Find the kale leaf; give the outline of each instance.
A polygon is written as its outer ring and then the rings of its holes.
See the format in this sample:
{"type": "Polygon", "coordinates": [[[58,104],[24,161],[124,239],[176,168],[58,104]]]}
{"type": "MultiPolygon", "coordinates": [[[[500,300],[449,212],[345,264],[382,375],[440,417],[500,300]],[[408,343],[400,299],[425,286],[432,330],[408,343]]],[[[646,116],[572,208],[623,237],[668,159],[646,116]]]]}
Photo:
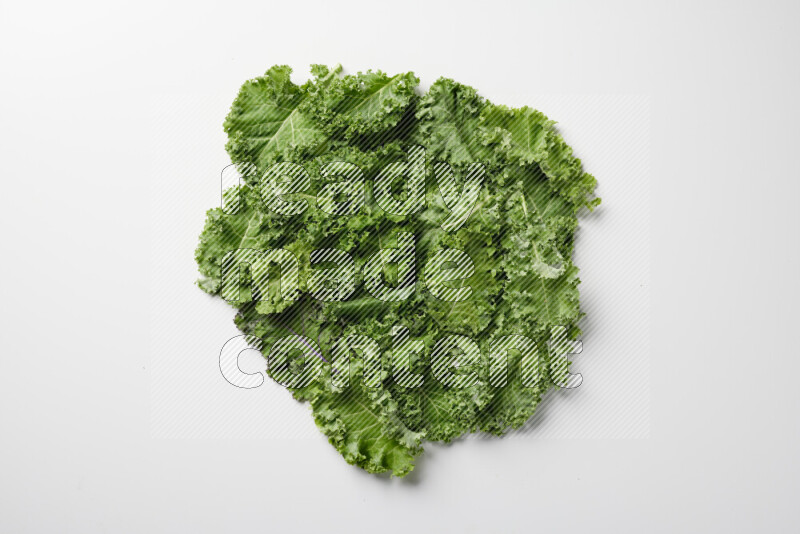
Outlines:
{"type": "MultiPolygon", "coordinates": [[[[527,422],[544,393],[554,386],[546,350],[539,349],[541,379],[531,388],[522,383],[522,352],[510,350],[506,386],[493,385],[486,356],[494,339],[520,333],[545,348],[552,328],[564,325],[571,340],[579,336],[578,268],[571,262],[579,211],[599,204],[593,193],[596,184],[544,114],[527,107],[515,109],[492,104],[472,88],[442,77],[421,95],[413,72],[390,76],[379,71],[344,75],[341,69],[314,65],[308,83],[294,85],[289,66],[276,66],[242,86],[224,123],[231,162],[256,171],[244,174],[242,184],[225,191],[225,199],[236,199],[236,210],[210,209],[196,254],[203,290],[214,295],[222,294],[222,264],[227,253],[237,249],[287,249],[299,259],[299,299],[285,300],[275,279],[259,298],[232,302],[239,309],[235,321],[242,332],[262,339],[265,358],[278,339],[302,335],[318,344],[322,372],[314,382],[290,389],[297,400],[310,402],[316,424],[347,461],[372,473],[389,472],[399,477],[411,472],[424,440],[449,441],[471,431],[502,434],[527,422]],[[374,298],[359,277],[352,295],[344,301],[321,301],[309,295],[310,255],[318,248],[336,248],[350,253],[360,274],[368,258],[396,241],[400,231],[414,235],[416,268],[413,290],[406,300],[386,301],[374,298]],[[384,212],[375,201],[374,182],[384,167],[407,158],[412,146],[425,149],[425,208],[403,217],[384,212]],[[456,302],[441,300],[425,289],[427,260],[442,247],[466,251],[475,270],[461,285],[469,288],[469,298],[456,302]],[[304,212],[287,217],[267,208],[260,195],[261,179],[275,163],[299,163],[309,173],[310,185],[290,197],[308,202],[304,212]],[[429,357],[437,341],[445,335],[463,335],[477,342],[481,357],[471,366],[475,378],[465,387],[449,387],[439,380],[429,357]],[[349,162],[362,171],[365,185],[363,205],[353,213],[336,217],[319,209],[319,194],[332,181],[320,171],[331,162],[349,162]],[[365,352],[351,351],[348,385],[342,386],[330,359],[335,340],[351,335],[369,336],[379,343],[381,365],[369,386],[360,379],[366,366],[365,352]],[[414,348],[408,360],[408,370],[423,379],[421,386],[409,389],[394,379],[391,362],[394,325],[406,327],[414,348]],[[473,209],[466,219],[445,225],[452,202],[465,188],[466,177],[474,163],[482,163],[485,174],[473,209]],[[447,163],[451,174],[435,176],[434,166],[447,163]]],[[[239,280],[245,295],[251,295],[246,275],[239,280]]]]}

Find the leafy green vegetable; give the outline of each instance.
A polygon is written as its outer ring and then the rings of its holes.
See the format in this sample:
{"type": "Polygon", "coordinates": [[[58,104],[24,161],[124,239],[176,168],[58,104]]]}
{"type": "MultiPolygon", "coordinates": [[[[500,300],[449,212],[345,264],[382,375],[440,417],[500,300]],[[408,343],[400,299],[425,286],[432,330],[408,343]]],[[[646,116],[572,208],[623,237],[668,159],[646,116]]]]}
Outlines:
{"type": "MultiPolygon", "coordinates": [[[[293,301],[281,298],[277,281],[271,280],[261,300],[237,301],[236,325],[245,333],[262,338],[265,357],[279,338],[302,335],[316,342],[323,363],[320,378],[302,387],[290,388],[296,399],[310,402],[317,425],[347,461],[374,473],[388,471],[400,477],[411,471],[424,440],[449,441],[471,431],[501,434],[528,421],[544,393],[555,385],[548,371],[550,357],[545,349],[552,328],[563,324],[572,340],[579,335],[578,269],[571,260],[579,210],[599,204],[592,194],[596,184],[544,115],[530,108],[512,109],[490,103],[471,88],[442,77],[421,97],[413,73],[390,76],[378,71],[343,76],[341,69],[314,65],[311,80],[299,86],[291,82],[289,66],[277,66],[242,87],[223,126],[229,137],[227,149],[234,164],[255,166],[256,172],[244,176],[244,183],[225,192],[226,198],[239,198],[237,210],[227,214],[222,208],[210,209],[195,256],[202,276],[199,286],[210,294],[221,294],[223,258],[235,249],[286,249],[300,259],[300,297],[293,301]],[[414,234],[417,277],[409,299],[387,302],[372,297],[359,277],[354,293],[344,301],[323,302],[308,295],[309,258],[314,249],[338,248],[352,255],[360,274],[369,256],[394,244],[400,231],[414,234]],[[391,215],[377,206],[373,189],[376,176],[390,163],[405,161],[412,146],[426,149],[426,208],[406,216],[391,215]],[[326,164],[339,161],[355,164],[363,173],[367,184],[364,205],[355,213],[337,217],[318,209],[318,195],[332,180],[320,172],[326,164]],[[456,302],[441,300],[426,289],[425,263],[442,247],[460,249],[470,256],[475,271],[461,283],[471,291],[468,299],[456,302]],[[267,208],[260,195],[260,179],[276,162],[295,162],[307,169],[311,185],[288,197],[308,202],[308,208],[293,216],[280,215],[267,208]],[[436,378],[430,355],[438,339],[454,333],[477,341],[481,357],[454,373],[474,372],[475,379],[463,388],[449,387],[436,378]],[[532,388],[523,383],[522,363],[529,351],[509,350],[508,384],[500,387],[491,381],[488,357],[493,341],[510,334],[523,334],[537,343],[541,378],[532,388]],[[374,388],[362,381],[367,352],[351,351],[349,383],[343,387],[330,358],[335,340],[352,335],[369,336],[380,344],[374,388]],[[407,370],[422,379],[421,387],[406,388],[395,379],[391,363],[393,326],[408,327],[410,353],[407,370]],[[474,163],[482,163],[485,175],[469,218],[443,227],[474,163]],[[437,162],[448,163],[453,174],[434,173],[433,168],[437,162]]],[[[240,279],[244,296],[250,295],[247,276],[240,279]]],[[[387,267],[383,276],[391,283],[392,272],[387,267]]]]}

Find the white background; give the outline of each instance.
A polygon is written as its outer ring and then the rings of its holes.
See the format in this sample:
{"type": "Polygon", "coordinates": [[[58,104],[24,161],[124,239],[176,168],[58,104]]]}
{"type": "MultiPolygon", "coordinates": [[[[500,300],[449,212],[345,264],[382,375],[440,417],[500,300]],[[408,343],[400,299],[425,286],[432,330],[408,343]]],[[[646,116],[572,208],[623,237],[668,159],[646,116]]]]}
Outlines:
{"type": "MultiPolygon", "coordinates": [[[[796,149],[800,119],[797,10],[790,2],[667,2],[427,3],[201,3],[0,3],[2,73],[0,152],[6,173],[1,218],[6,253],[1,265],[0,454],[0,530],[11,532],[423,531],[716,531],[797,530],[798,439],[796,369],[792,340],[798,286],[796,149]],[[642,373],[648,396],[642,431],[635,435],[543,436],[472,440],[429,449],[408,481],[369,476],[344,463],[322,437],[298,427],[295,437],[255,435],[213,437],[179,417],[163,428],[184,432],[180,440],[157,437],[156,367],[165,361],[190,362],[186,382],[200,378],[221,332],[235,333],[225,304],[181,288],[166,310],[153,289],[171,275],[179,285],[194,244],[179,237],[198,232],[203,210],[217,202],[218,173],[224,160],[221,120],[242,81],[277,63],[291,64],[302,78],[309,63],[341,63],[348,69],[414,70],[426,86],[441,74],[474,86],[495,102],[539,107],[559,121],[565,137],[599,180],[605,203],[580,236],[578,258],[591,325],[576,367],[591,384],[589,367],[616,360],[607,340],[611,330],[630,356],[629,309],[608,295],[640,274],[649,295],[649,347],[642,373]],[[651,220],[648,241],[629,240],[644,229],[621,230],[620,222],[635,212],[621,170],[639,168],[650,186],[630,185],[651,203],[638,208],[637,221],[651,220]],[[649,95],[649,114],[608,121],[609,102],[639,102],[618,95],[649,95]],[[157,334],[161,314],[175,324],[175,348],[167,351],[157,334]],[[648,166],[634,167],[626,158],[640,158],[625,139],[646,151],[648,166]],[[604,274],[613,259],[622,271],[615,283],[604,274]],[[650,269],[630,268],[630,261],[647,257],[650,269]],[[651,132],[647,142],[626,127],[651,132]],[[164,217],[163,197],[176,207],[164,217]],[[596,129],[609,122],[607,141],[596,129]]],[[[259,426],[264,414],[246,407],[236,417],[259,426]]],[[[569,404],[552,415],[558,419],[586,412],[569,404]]],[[[299,426],[311,421],[300,405],[295,408],[299,426]]],[[[182,385],[171,407],[190,394],[182,385]]],[[[261,390],[259,400],[286,402],[261,390]]]]}

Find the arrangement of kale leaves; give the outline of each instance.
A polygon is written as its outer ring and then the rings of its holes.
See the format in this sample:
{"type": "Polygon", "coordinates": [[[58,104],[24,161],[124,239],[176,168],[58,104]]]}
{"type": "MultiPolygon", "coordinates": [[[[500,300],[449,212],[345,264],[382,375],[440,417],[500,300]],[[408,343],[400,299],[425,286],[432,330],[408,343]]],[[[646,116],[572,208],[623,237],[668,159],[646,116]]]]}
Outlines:
{"type": "Polygon", "coordinates": [[[325,363],[320,378],[306,387],[290,389],[296,399],[309,402],[318,427],[348,462],[374,473],[387,471],[400,477],[410,472],[425,440],[449,441],[471,431],[500,434],[524,424],[533,414],[544,393],[554,386],[546,349],[540,349],[542,376],[536,387],[523,387],[519,373],[520,353],[510,355],[507,386],[491,386],[484,364],[475,369],[479,379],[466,388],[447,388],[433,377],[428,356],[437,339],[448,334],[461,334],[477,341],[484,355],[493,339],[506,334],[524,334],[545,348],[553,326],[565,325],[570,339],[579,336],[578,270],[571,260],[579,210],[599,204],[593,193],[596,184],[544,114],[527,107],[515,109],[493,104],[469,87],[441,77],[422,95],[413,72],[390,76],[379,71],[344,75],[340,69],[314,65],[311,79],[302,85],[292,83],[288,66],[274,66],[263,76],[244,83],[223,125],[229,139],[226,147],[233,163],[254,165],[258,170],[229,192],[239,194],[239,211],[230,215],[220,208],[210,209],[195,257],[202,275],[199,286],[209,294],[221,294],[221,262],[226,253],[239,248],[289,250],[301,260],[300,287],[303,291],[309,272],[309,253],[325,246],[350,252],[360,270],[367,258],[388,243],[399,230],[415,234],[418,287],[406,301],[385,302],[369,295],[360,281],[353,296],[344,302],[322,302],[305,293],[290,303],[277,298],[239,303],[235,323],[242,332],[262,339],[265,358],[276,339],[301,333],[317,342],[325,356],[336,338],[354,333],[368,335],[379,342],[386,362],[377,387],[366,386],[360,378],[359,354],[352,353],[350,386],[342,390],[330,380],[330,365],[325,363]],[[447,211],[440,185],[429,171],[425,209],[404,217],[387,214],[375,204],[371,188],[376,174],[389,163],[405,160],[410,146],[423,146],[428,165],[444,161],[452,167],[458,185],[470,163],[482,162],[486,174],[476,206],[466,223],[453,233],[439,226],[447,211]],[[366,176],[366,204],[357,214],[335,217],[314,208],[316,193],[326,184],[319,169],[335,160],[356,164],[366,176]],[[473,289],[468,301],[444,302],[423,289],[425,258],[444,245],[468,252],[476,272],[463,283],[473,289]],[[293,217],[270,212],[259,197],[259,177],[278,161],[302,164],[312,178],[309,189],[299,195],[310,202],[310,208],[293,217]],[[413,357],[411,368],[424,376],[422,387],[406,388],[393,381],[390,360],[392,326],[406,325],[412,338],[423,340],[426,349],[413,357]]]}

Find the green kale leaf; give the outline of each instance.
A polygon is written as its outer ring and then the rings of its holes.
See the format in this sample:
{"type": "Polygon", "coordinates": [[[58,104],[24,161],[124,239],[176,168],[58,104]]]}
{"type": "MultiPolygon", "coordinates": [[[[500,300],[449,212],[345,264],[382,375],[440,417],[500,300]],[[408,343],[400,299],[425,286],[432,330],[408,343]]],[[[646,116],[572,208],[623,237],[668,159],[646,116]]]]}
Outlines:
{"type": "MultiPolygon", "coordinates": [[[[564,326],[570,339],[579,337],[579,277],[572,258],[579,213],[600,203],[593,195],[597,180],[587,173],[546,116],[530,108],[513,109],[492,104],[471,88],[442,77],[421,95],[413,72],[390,76],[379,71],[344,75],[341,69],[314,65],[311,79],[301,86],[292,83],[288,66],[276,66],[242,86],[224,123],[232,163],[255,170],[244,174],[242,183],[225,191],[225,199],[237,199],[234,209],[209,209],[196,254],[203,291],[222,296],[225,255],[238,249],[290,251],[298,260],[298,299],[285,299],[280,277],[272,277],[256,294],[254,273],[245,269],[239,279],[236,324],[243,333],[261,338],[265,358],[278,340],[291,336],[314,340],[313,355],[290,355],[288,367],[300,369],[308,363],[302,358],[319,357],[320,375],[311,383],[289,388],[296,399],[310,403],[316,424],[346,461],[368,471],[403,476],[411,471],[425,441],[450,441],[470,432],[501,434],[523,425],[533,414],[544,393],[556,386],[549,372],[548,340],[553,327],[564,326]],[[375,180],[388,165],[406,162],[413,147],[423,147],[425,156],[425,208],[403,216],[386,212],[376,202],[375,180]],[[415,269],[412,291],[403,300],[376,299],[365,285],[363,272],[370,256],[395,245],[400,234],[413,234],[415,269]],[[321,300],[311,295],[310,280],[320,265],[311,265],[312,254],[323,247],[345,251],[354,259],[357,276],[352,294],[344,300],[321,300]],[[289,216],[277,213],[262,199],[262,178],[279,163],[299,163],[308,174],[302,190],[284,195],[287,199],[305,202],[303,212],[289,216]],[[363,200],[351,214],[335,216],[322,210],[321,194],[338,180],[324,172],[336,161],[357,166],[363,179],[363,200]],[[437,298],[430,289],[436,278],[422,267],[442,249],[462,250],[471,258],[472,274],[445,288],[468,291],[468,298],[456,301],[437,298]],[[474,339],[480,355],[446,371],[469,378],[459,388],[445,383],[430,356],[445,335],[474,339]],[[527,336],[538,348],[509,348],[505,386],[494,383],[489,355],[495,342],[507,335],[527,336]],[[353,349],[347,355],[350,369],[333,365],[335,342],[347,336],[368,336],[378,344],[377,356],[353,349]],[[474,163],[484,172],[472,210],[453,220],[453,204],[466,189],[474,163]],[[408,337],[407,370],[418,385],[412,388],[398,379],[394,344],[400,324],[408,337]],[[531,386],[524,377],[533,360],[537,381],[531,386]]],[[[404,200],[403,179],[390,184],[398,202],[404,200]]],[[[469,353],[459,346],[446,349],[455,362],[469,353]]],[[[384,266],[383,277],[388,286],[398,285],[391,268],[384,266]]]]}

